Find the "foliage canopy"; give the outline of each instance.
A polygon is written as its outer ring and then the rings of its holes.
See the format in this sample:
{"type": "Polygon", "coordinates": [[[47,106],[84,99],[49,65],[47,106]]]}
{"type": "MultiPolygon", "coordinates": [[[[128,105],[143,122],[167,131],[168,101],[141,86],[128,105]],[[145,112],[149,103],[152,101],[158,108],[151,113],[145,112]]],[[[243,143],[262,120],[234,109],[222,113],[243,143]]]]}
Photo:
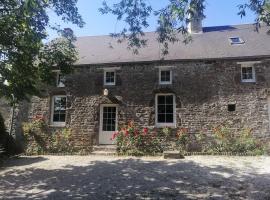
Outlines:
{"type": "Polygon", "coordinates": [[[61,30],[59,26],[52,26],[50,23],[49,12],[55,12],[65,22],[70,22],[81,27],[85,24],[80,15],[76,6],[77,0],[1,0],[0,7],[0,35],[1,39],[0,44],[0,97],[6,97],[9,101],[14,103],[26,99],[31,96],[39,94],[39,87],[41,83],[52,83],[52,79],[53,75],[52,70],[53,67],[61,69],[65,73],[69,72],[73,63],[76,61],[76,51],[72,43],[74,40],[73,32],[69,29],[61,30]],[[51,27],[62,35],[61,39],[54,40],[47,44],[43,43],[48,37],[46,30],[51,27]]]}
{"type": "MultiPolygon", "coordinates": [[[[167,5],[163,8],[159,10],[153,10],[153,8],[148,0],[119,0],[115,3],[111,5],[105,0],[103,6],[99,11],[103,14],[112,14],[116,16],[118,20],[123,20],[128,25],[118,33],[113,33],[112,36],[117,37],[120,42],[126,38],[128,42],[128,48],[133,50],[134,53],[138,53],[138,49],[146,45],[148,41],[143,38],[144,34],[143,29],[149,27],[148,18],[152,13],[158,17],[158,25],[157,29],[158,37],[158,41],[163,44],[163,54],[168,54],[168,44],[171,42],[175,42],[179,40],[178,34],[179,32],[185,37],[183,42],[187,43],[192,39],[187,28],[189,23],[194,17],[199,16],[205,18],[204,12],[207,0],[169,0],[167,5]]],[[[248,9],[255,13],[256,16],[255,23],[258,30],[261,21],[270,27],[270,0],[246,0],[246,4],[238,5],[239,11],[238,15],[242,17],[246,16],[246,10],[248,9]]]]}

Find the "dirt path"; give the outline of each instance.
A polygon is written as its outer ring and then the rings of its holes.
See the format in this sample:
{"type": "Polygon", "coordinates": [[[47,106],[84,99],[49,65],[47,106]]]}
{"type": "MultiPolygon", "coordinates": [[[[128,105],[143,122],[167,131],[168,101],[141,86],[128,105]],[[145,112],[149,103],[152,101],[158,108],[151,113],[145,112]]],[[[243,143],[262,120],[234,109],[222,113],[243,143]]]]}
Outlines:
{"type": "Polygon", "coordinates": [[[270,199],[270,157],[229,157],[207,156],[192,156],[182,160],[165,160],[161,158],[129,158],[86,156],[67,156],[63,157],[46,156],[42,157],[23,157],[19,159],[14,159],[7,162],[4,168],[0,169],[0,199],[58,199],[56,200],[76,199],[186,199],[270,199]]]}

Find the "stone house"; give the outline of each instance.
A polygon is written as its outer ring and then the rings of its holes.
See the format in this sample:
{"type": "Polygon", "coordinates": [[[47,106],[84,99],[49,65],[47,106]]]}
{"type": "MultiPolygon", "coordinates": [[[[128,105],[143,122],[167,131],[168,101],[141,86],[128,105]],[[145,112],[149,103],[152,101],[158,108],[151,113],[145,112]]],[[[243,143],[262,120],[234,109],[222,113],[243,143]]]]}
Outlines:
{"type": "Polygon", "coordinates": [[[156,40],[156,33],[146,33],[147,47],[140,49],[137,56],[127,49],[126,42],[120,43],[109,36],[78,37],[76,44],[79,54],[79,59],[75,66],[75,70],[73,74],[63,77],[60,72],[56,71],[56,87],[44,88],[44,97],[34,97],[30,103],[24,104],[16,117],[17,125],[17,135],[20,131],[20,122],[30,120],[35,116],[42,115],[52,129],[70,128],[79,142],[83,137],[87,145],[111,144],[111,134],[131,119],[140,127],[162,128],[166,126],[175,129],[182,127],[188,128],[191,133],[197,133],[203,129],[208,129],[210,125],[217,125],[225,122],[231,123],[236,130],[246,127],[252,128],[257,138],[270,138],[270,132],[270,36],[266,33],[269,28],[264,26],[257,32],[252,24],[245,25],[210,27],[203,28],[200,23],[189,27],[194,41],[186,45],[180,41],[169,45],[169,55],[163,56],[161,52],[161,46],[156,40]]]}

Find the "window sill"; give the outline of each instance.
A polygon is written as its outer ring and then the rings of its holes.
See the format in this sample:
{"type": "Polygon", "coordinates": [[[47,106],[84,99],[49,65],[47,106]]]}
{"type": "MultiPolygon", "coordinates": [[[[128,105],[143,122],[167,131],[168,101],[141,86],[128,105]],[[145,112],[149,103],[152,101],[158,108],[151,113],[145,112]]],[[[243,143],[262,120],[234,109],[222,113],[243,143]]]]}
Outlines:
{"type": "Polygon", "coordinates": [[[251,80],[241,80],[242,83],[256,83],[256,80],[255,80],[249,79],[251,80]]]}
{"type": "Polygon", "coordinates": [[[158,128],[166,128],[167,127],[172,128],[176,128],[176,124],[156,124],[155,127],[158,128]]]}
{"type": "Polygon", "coordinates": [[[172,85],[172,83],[170,82],[159,82],[160,85],[172,85]]]}
{"type": "Polygon", "coordinates": [[[116,84],[104,84],[104,86],[116,86],[116,84]]]}
{"type": "Polygon", "coordinates": [[[65,128],[66,126],[66,124],[50,124],[49,127],[54,128],[65,128]]]}

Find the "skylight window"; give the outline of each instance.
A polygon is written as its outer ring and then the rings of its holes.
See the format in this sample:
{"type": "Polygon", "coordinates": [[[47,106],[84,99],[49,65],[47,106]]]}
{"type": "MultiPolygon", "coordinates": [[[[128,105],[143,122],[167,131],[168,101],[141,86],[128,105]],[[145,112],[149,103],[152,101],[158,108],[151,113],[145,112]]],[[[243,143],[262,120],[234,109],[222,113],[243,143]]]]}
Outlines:
{"type": "Polygon", "coordinates": [[[233,37],[229,38],[231,45],[242,44],[246,43],[245,42],[242,38],[238,37],[233,37]]]}

